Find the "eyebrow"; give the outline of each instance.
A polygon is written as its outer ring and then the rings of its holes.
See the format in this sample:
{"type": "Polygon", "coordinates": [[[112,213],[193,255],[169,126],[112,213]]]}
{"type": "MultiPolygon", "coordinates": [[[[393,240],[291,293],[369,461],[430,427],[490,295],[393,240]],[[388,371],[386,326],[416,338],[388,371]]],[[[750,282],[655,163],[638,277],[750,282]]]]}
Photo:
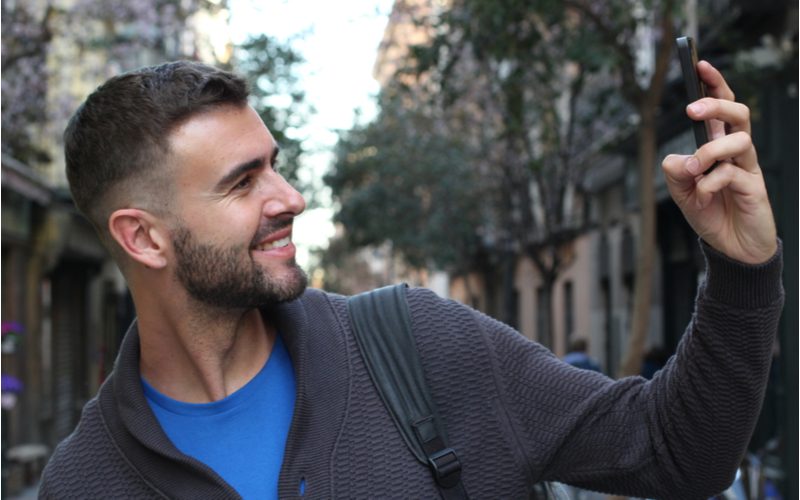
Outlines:
{"type": "MultiPolygon", "coordinates": [[[[262,156],[237,165],[219,180],[215,187],[216,190],[224,190],[227,186],[231,184],[244,174],[250,171],[260,169],[265,163],[266,157],[262,156]]],[[[270,165],[274,165],[280,150],[279,146],[276,144],[270,158],[270,165]]]]}

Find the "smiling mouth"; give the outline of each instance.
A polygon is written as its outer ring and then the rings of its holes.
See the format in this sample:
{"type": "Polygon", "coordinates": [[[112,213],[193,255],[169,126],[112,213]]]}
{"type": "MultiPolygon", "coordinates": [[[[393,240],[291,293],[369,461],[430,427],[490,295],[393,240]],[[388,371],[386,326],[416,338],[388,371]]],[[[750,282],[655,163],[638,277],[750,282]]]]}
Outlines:
{"type": "Polygon", "coordinates": [[[255,249],[261,251],[266,251],[279,248],[283,248],[291,244],[291,236],[286,236],[286,237],[270,242],[262,244],[256,246],[255,249]]]}

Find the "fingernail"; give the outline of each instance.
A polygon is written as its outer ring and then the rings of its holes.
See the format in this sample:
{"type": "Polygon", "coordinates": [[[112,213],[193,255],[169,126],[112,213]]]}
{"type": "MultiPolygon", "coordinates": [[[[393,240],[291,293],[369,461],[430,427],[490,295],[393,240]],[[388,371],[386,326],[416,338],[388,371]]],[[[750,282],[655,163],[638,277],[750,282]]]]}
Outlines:
{"type": "Polygon", "coordinates": [[[686,160],[685,167],[690,173],[694,175],[698,174],[700,170],[700,165],[698,160],[695,156],[691,156],[686,160]]]}
{"type": "Polygon", "coordinates": [[[706,108],[705,104],[697,102],[696,102],[689,105],[689,108],[692,113],[699,115],[703,113],[706,109],[706,108]]]}

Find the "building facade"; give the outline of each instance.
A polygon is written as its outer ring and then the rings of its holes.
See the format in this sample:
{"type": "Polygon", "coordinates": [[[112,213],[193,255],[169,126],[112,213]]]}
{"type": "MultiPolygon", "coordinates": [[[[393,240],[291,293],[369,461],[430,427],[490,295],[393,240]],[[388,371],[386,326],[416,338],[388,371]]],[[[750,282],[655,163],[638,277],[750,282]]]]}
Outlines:
{"type": "Polygon", "coordinates": [[[64,169],[62,133],[69,115],[95,87],[114,74],[145,65],[184,57],[222,65],[229,63],[231,47],[225,2],[165,2],[89,2],[75,0],[49,2],[4,2],[4,16],[29,23],[27,29],[39,32],[29,40],[5,39],[25,32],[3,22],[4,71],[8,52],[19,49],[9,63],[18,65],[4,72],[3,105],[25,96],[7,91],[16,75],[24,74],[31,47],[36,47],[35,60],[44,63],[38,77],[41,82],[41,119],[28,123],[24,115],[11,125],[31,131],[28,136],[38,152],[22,161],[14,156],[23,151],[7,140],[4,115],[2,170],[2,223],[3,427],[2,445],[4,498],[35,482],[52,448],[73,430],[84,404],[92,397],[113,367],[117,348],[135,312],[123,278],[88,222],[75,209],[68,191],[64,169]]]}

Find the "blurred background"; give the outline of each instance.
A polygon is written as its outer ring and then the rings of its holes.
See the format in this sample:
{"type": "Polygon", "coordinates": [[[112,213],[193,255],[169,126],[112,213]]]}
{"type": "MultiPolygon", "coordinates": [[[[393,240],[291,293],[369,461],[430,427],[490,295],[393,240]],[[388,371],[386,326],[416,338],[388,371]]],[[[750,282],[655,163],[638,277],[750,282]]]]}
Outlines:
{"type": "Polygon", "coordinates": [[[306,196],[310,208],[295,224],[300,259],[316,287],[347,294],[402,281],[432,289],[495,316],[563,356],[581,343],[600,369],[611,376],[652,375],[673,352],[689,320],[703,265],[696,238],[668,197],[659,167],[666,153],[690,153],[695,149],[673,40],[682,34],[696,37],[700,55],[722,70],[741,101],[751,107],[756,143],[784,246],[786,299],[765,405],[748,454],[754,498],[798,498],[797,246],[798,180],[798,5],[787,0],[624,0],[594,1],[388,0],[361,2],[218,0],[2,0],[2,495],[9,499],[32,489],[53,447],[71,432],[83,407],[112,369],[118,345],[135,312],[122,277],[86,221],[74,210],[64,175],[61,133],[71,113],[99,83],[120,72],[173,59],[196,59],[242,73],[253,83],[252,103],[282,146],[282,170],[306,196]]]}

